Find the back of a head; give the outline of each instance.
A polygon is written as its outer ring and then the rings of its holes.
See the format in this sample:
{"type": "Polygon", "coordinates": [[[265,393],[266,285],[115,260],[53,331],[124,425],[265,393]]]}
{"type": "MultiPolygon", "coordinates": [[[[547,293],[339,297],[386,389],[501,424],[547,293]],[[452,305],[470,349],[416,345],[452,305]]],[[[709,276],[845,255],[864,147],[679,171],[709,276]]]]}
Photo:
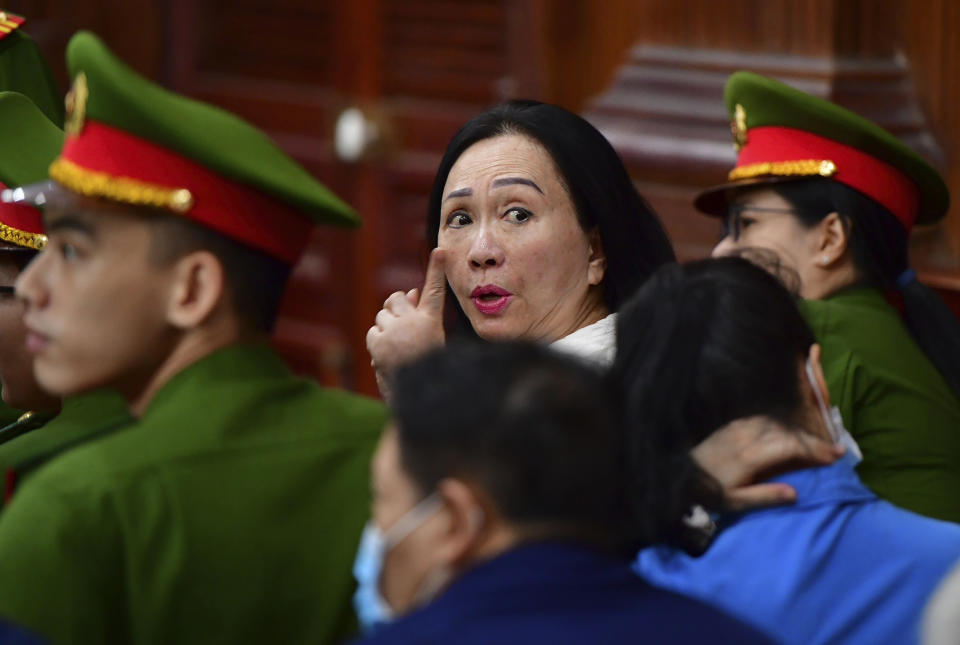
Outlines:
{"type": "Polygon", "coordinates": [[[548,151],[575,206],[580,224],[584,231],[597,230],[607,259],[607,269],[603,282],[604,298],[611,311],[616,311],[623,303],[656,268],[675,259],[671,243],[653,210],[637,191],[618,154],[604,136],[584,118],[557,106],[530,100],[513,100],[498,105],[473,118],[460,129],[450,142],[440,163],[430,196],[426,235],[431,248],[437,246],[442,192],[451,168],[466,149],[479,141],[507,134],[520,134],[535,140],[548,151]]]}
{"type": "Polygon", "coordinates": [[[802,412],[800,378],[802,362],[814,340],[790,293],[776,278],[743,258],[721,258],[665,267],[658,271],[623,308],[618,319],[617,340],[618,354],[610,377],[623,389],[636,484],[652,507],[645,511],[652,521],[672,522],[694,502],[716,505],[719,492],[691,460],[688,450],[728,422],[752,415],[766,415],[792,426],[802,412]]]}
{"type": "Polygon", "coordinates": [[[486,344],[454,343],[397,370],[392,401],[403,468],[424,495],[431,491],[445,478],[457,478],[479,487],[495,506],[498,513],[513,528],[539,538],[564,537],[588,540],[602,546],[620,545],[625,471],[622,446],[623,434],[616,403],[600,375],[572,359],[557,354],[544,347],[523,343],[486,344]]]}
{"type": "Polygon", "coordinates": [[[720,258],[664,268],[655,274],[623,309],[618,321],[618,355],[615,368],[630,394],[628,405],[631,419],[671,424],[673,430],[682,435],[688,447],[695,445],[721,426],[737,418],[761,413],[790,424],[801,405],[798,364],[806,355],[814,340],[790,293],[769,273],[742,258],[720,258]]]}

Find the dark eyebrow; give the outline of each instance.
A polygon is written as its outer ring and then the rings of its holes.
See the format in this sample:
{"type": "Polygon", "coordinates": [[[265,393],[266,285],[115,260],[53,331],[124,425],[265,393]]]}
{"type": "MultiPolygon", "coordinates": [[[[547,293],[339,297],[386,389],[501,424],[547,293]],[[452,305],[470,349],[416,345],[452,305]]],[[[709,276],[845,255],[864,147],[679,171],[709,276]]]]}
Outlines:
{"type": "Polygon", "coordinates": [[[471,188],[462,188],[450,192],[446,197],[444,201],[446,201],[452,198],[461,197],[472,196],[473,192],[471,188]]]}
{"type": "Polygon", "coordinates": [[[44,225],[48,236],[56,232],[71,230],[88,236],[92,238],[96,238],[96,231],[85,218],[75,215],[62,215],[51,220],[45,217],[44,225]]]}
{"type": "Polygon", "coordinates": [[[508,185],[520,184],[529,186],[535,189],[542,195],[544,194],[541,188],[533,181],[525,178],[517,177],[507,177],[494,180],[491,187],[496,188],[508,185]]]}

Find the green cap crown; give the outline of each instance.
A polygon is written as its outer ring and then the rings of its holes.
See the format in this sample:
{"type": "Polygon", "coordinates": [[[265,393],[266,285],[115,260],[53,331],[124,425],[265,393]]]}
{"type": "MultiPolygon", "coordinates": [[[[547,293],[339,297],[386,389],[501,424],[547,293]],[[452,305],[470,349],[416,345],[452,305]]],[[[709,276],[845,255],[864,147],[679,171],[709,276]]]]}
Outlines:
{"type": "Polygon", "coordinates": [[[780,82],[746,71],[739,71],[730,76],[726,85],[724,97],[732,122],[747,131],[755,127],[774,126],[789,127],[809,132],[855,148],[892,166],[911,179],[918,187],[921,199],[917,223],[922,224],[934,222],[944,216],[950,204],[949,192],[939,173],[916,152],[896,137],[877,125],[853,112],[828,101],[810,95],[780,82]],[[738,115],[737,105],[741,106],[742,113],[738,115]]]}
{"type": "Polygon", "coordinates": [[[240,118],[221,109],[171,92],[143,78],[112,54],[99,38],[89,32],[82,31],[74,35],[67,46],[67,62],[72,78],[84,72],[90,93],[85,105],[85,117],[122,130],[159,145],[208,168],[226,178],[256,189],[300,211],[319,224],[357,226],[361,222],[354,211],[287,155],[263,133],[240,118]]]}
{"type": "Polygon", "coordinates": [[[41,181],[47,178],[48,168],[63,147],[64,135],[30,99],[20,93],[7,91],[0,93],[0,163],[0,180],[9,187],[16,187],[41,181]]]}
{"type": "Polygon", "coordinates": [[[37,45],[29,36],[18,29],[4,36],[0,41],[0,91],[12,91],[21,93],[34,102],[47,118],[57,125],[62,125],[64,118],[64,109],[62,95],[54,81],[51,71],[37,45]]]}

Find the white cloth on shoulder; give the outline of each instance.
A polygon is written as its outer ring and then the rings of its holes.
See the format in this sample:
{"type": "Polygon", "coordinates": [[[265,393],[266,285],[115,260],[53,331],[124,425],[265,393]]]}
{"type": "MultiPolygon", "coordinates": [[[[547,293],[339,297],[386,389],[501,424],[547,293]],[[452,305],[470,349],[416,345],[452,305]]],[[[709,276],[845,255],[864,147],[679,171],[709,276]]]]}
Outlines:
{"type": "Polygon", "coordinates": [[[923,635],[922,641],[923,645],[960,645],[960,564],[945,578],[931,597],[924,614],[922,631],[923,635]]]}
{"type": "Polygon", "coordinates": [[[616,313],[612,313],[598,321],[582,328],[552,343],[550,347],[563,353],[583,359],[597,367],[605,369],[610,367],[615,359],[616,351],[616,313]]]}

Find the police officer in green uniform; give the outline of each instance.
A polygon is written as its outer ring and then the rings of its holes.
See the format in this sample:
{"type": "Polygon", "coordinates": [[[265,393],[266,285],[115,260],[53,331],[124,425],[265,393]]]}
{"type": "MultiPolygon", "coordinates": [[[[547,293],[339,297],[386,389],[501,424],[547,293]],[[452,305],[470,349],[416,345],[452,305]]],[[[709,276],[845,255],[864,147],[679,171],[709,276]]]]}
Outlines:
{"type": "MultiPolygon", "coordinates": [[[[130,422],[130,417],[121,398],[108,391],[90,392],[67,400],[59,414],[61,399],[42,390],[33,375],[32,358],[26,350],[22,303],[13,298],[13,284],[23,268],[45,244],[40,211],[30,205],[0,204],[0,339],[0,376],[5,402],[15,409],[27,410],[0,427],[0,474],[4,475],[5,499],[41,463],[89,434],[99,434],[130,422]]],[[[47,65],[35,43],[20,28],[24,21],[21,17],[0,11],[0,185],[0,187],[17,186],[46,179],[48,167],[62,148],[64,136],[61,127],[63,116],[62,102],[47,65]]]]}
{"type": "Polygon", "coordinates": [[[750,72],[737,72],[727,82],[725,97],[739,154],[728,183],[703,192],[694,203],[703,213],[726,218],[725,236],[713,252],[716,256],[755,248],[775,253],[781,266],[799,279],[802,310],[822,348],[822,361],[830,396],[864,455],[858,471],[862,481],[882,497],[908,510],[960,523],[960,326],[936,294],[918,282],[908,265],[907,237],[914,224],[930,224],[945,216],[950,196],[939,174],[914,151],[878,126],[836,105],[750,72]]]}
{"type": "Polygon", "coordinates": [[[64,147],[49,169],[54,187],[27,187],[4,198],[45,202],[47,246],[17,281],[17,292],[26,303],[27,342],[39,383],[62,396],[109,385],[121,393],[138,422],[127,428],[78,446],[43,466],[22,486],[0,520],[0,616],[58,643],[332,643],[353,634],[351,563],[369,506],[368,465],[386,414],[380,403],[296,378],[266,343],[288,272],[304,250],[314,224],[356,226],[356,215],[252,126],[219,109],[173,94],[142,78],[113,56],[95,36],[81,31],[68,44],[67,60],[73,78],[64,147]]]}
{"type": "MultiPolygon", "coordinates": [[[[37,383],[32,372],[32,358],[25,348],[26,331],[23,322],[23,305],[15,298],[13,285],[23,268],[45,244],[40,211],[32,206],[17,204],[0,204],[0,339],[0,381],[2,385],[4,402],[15,409],[28,410],[11,423],[0,428],[0,451],[4,444],[37,427],[54,415],[60,407],[60,399],[44,391],[37,383]]],[[[4,188],[37,181],[45,177],[47,167],[62,144],[63,134],[25,95],[11,91],[0,91],[0,186],[4,188]]],[[[0,56],[0,66],[6,61],[0,56]]]]}
{"type": "MultiPolygon", "coordinates": [[[[0,10],[0,110],[0,187],[37,181],[46,176],[46,168],[63,142],[57,126],[63,123],[62,102],[51,73],[37,45],[22,29],[25,18],[0,10]]],[[[0,206],[0,339],[0,382],[3,386],[3,406],[0,414],[0,444],[40,425],[57,411],[60,399],[41,391],[32,375],[31,359],[23,347],[22,306],[14,299],[12,286],[21,269],[42,246],[44,240],[39,212],[28,206],[0,206]]]]}
{"type": "MultiPolygon", "coordinates": [[[[32,359],[24,347],[23,306],[13,298],[13,283],[22,269],[45,244],[40,212],[31,205],[0,204],[0,335],[0,381],[3,385],[5,403],[27,411],[0,428],[0,473],[4,474],[5,497],[9,498],[17,484],[22,482],[38,465],[88,434],[98,434],[129,422],[130,418],[120,396],[106,391],[87,393],[67,400],[61,413],[54,417],[61,405],[60,398],[41,390],[32,373],[32,359]]],[[[0,89],[0,160],[0,184],[3,188],[36,182],[47,177],[47,169],[63,145],[63,106],[50,71],[37,46],[21,29],[24,18],[0,11],[0,89]]]]}

